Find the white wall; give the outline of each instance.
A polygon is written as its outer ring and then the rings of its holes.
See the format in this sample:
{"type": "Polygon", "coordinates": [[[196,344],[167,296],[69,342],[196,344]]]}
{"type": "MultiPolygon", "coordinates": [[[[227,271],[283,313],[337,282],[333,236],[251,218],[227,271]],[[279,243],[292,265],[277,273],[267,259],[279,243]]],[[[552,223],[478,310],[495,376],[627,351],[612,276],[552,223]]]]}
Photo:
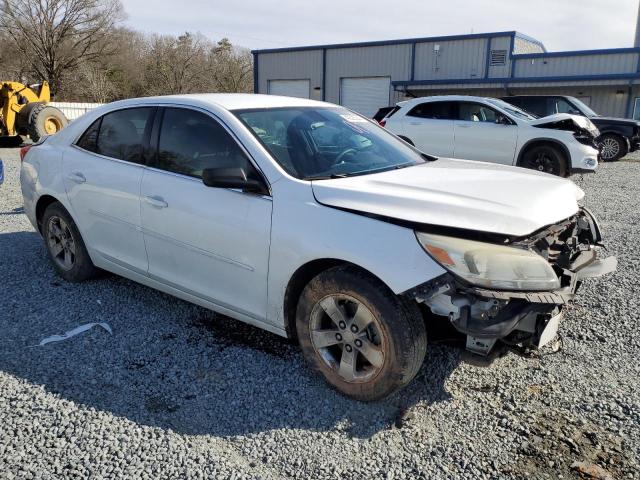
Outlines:
{"type": "Polygon", "coordinates": [[[50,102],[49,105],[57,108],[63,112],[69,121],[75,120],[87,112],[104,104],[99,103],[89,103],[67,102],[50,102]]]}

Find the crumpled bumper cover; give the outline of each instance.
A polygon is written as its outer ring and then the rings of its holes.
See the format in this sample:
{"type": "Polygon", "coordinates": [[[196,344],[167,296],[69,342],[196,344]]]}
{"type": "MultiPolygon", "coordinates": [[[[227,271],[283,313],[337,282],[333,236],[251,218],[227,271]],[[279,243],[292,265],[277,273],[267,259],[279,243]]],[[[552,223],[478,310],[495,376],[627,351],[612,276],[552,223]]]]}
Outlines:
{"type": "Polygon", "coordinates": [[[468,346],[474,342],[481,346],[476,349],[488,353],[496,339],[516,345],[539,346],[547,342],[562,317],[562,308],[573,300],[582,281],[588,278],[597,278],[616,270],[618,260],[614,257],[598,259],[596,247],[603,246],[601,233],[596,218],[584,207],[575,217],[537,232],[529,238],[519,240],[513,245],[536,250],[552,264],[561,283],[561,288],[551,291],[516,291],[494,290],[472,285],[452,274],[448,273],[429,283],[418,287],[409,292],[417,301],[429,305],[434,313],[448,316],[454,328],[468,336],[468,346]]]}

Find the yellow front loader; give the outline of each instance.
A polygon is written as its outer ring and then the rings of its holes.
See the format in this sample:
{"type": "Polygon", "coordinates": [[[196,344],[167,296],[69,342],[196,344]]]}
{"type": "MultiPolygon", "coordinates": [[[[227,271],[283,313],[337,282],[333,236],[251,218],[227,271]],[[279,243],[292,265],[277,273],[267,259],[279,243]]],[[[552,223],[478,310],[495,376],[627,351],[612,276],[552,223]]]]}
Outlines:
{"type": "Polygon", "coordinates": [[[47,82],[37,85],[27,86],[17,82],[3,80],[0,84],[0,136],[29,136],[33,142],[37,142],[42,136],[55,134],[68,124],[68,120],[60,110],[48,104],[50,100],[50,90],[47,82]]]}

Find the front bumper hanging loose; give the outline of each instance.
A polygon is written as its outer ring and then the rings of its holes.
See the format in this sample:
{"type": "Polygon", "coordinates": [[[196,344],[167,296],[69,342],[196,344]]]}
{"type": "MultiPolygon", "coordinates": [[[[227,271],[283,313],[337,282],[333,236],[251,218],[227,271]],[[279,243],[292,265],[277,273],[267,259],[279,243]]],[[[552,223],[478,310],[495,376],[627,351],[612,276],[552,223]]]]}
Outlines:
{"type": "Polygon", "coordinates": [[[561,282],[561,288],[553,291],[508,291],[487,289],[470,285],[451,274],[446,274],[427,284],[407,292],[417,300],[428,306],[434,314],[447,316],[454,327],[467,336],[467,349],[474,353],[486,356],[490,353],[497,341],[510,345],[528,348],[539,348],[549,343],[555,337],[563,316],[563,307],[573,301],[582,281],[589,278],[597,278],[616,270],[617,260],[614,256],[598,260],[595,246],[602,246],[600,229],[594,216],[587,209],[581,209],[580,213],[573,218],[544,230],[513,245],[537,251],[551,263],[561,282]]]}

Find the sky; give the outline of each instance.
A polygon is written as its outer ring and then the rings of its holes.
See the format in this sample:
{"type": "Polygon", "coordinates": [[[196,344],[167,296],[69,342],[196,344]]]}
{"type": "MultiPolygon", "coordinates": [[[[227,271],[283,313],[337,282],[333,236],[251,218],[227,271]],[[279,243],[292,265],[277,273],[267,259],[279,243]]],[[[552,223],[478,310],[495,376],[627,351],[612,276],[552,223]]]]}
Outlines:
{"type": "Polygon", "coordinates": [[[232,43],[254,49],[448,35],[516,30],[542,41],[549,51],[629,47],[633,44],[639,0],[403,0],[324,0],[320,1],[300,0],[121,0],[128,15],[126,25],[149,33],[178,34],[186,31],[199,32],[215,40],[226,36],[232,43]]]}

